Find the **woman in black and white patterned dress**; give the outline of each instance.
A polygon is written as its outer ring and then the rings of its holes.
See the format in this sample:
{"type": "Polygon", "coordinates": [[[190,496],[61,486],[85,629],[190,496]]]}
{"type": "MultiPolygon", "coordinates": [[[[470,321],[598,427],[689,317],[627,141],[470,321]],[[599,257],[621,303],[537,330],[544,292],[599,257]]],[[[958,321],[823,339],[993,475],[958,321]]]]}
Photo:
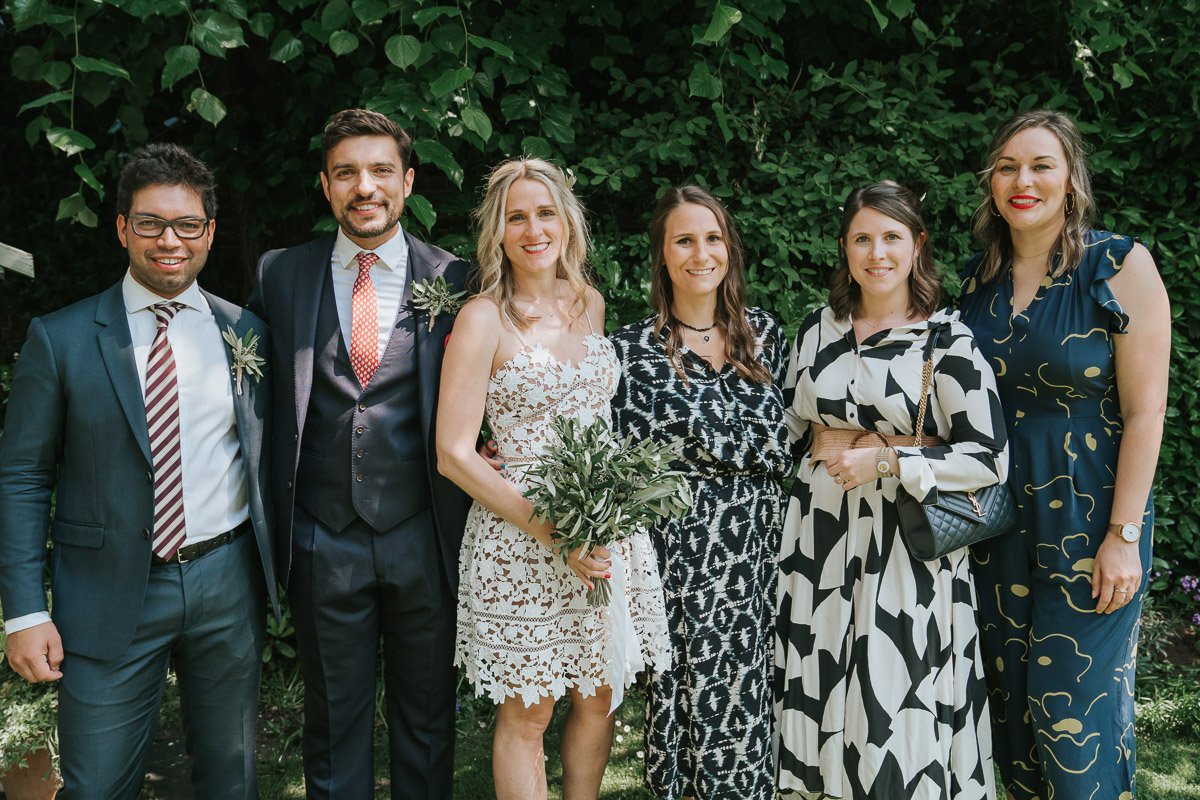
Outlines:
{"type": "Polygon", "coordinates": [[[713,196],[693,185],[669,189],[660,200],[651,223],[653,315],[612,335],[624,373],[613,403],[615,428],[622,434],[683,444],[679,467],[687,473],[696,499],[687,517],[657,526],[651,533],[662,577],[672,651],[672,669],[654,676],[648,695],[646,781],[657,797],[673,800],[769,800],[774,794],[770,747],[770,679],[776,556],[784,499],[780,482],[790,470],[781,388],[787,347],[777,320],[765,311],[744,306],[743,255],[729,214],[713,196]]]}
{"type": "Polygon", "coordinates": [[[811,314],[799,331],[785,382],[790,433],[805,445],[784,526],[780,563],[775,716],[779,791],[783,797],[940,800],[994,798],[990,732],[975,616],[975,595],[966,548],[927,564],[911,559],[900,537],[895,499],[901,488],[922,501],[937,490],[972,490],[1002,481],[1006,473],[1006,435],[992,372],[956,314],[938,308],[943,292],[915,195],[897,184],[887,181],[855,190],[845,201],[840,240],[841,260],[827,306],[811,314]],[[821,426],[911,437],[922,384],[923,346],[934,333],[939,335],[924,435],[941,437],[945,445],[917,447],[899,438],[896,447],[865,446],[842,450],[815,464],[810,458],[814,438],[830,436],[821,426]]]}

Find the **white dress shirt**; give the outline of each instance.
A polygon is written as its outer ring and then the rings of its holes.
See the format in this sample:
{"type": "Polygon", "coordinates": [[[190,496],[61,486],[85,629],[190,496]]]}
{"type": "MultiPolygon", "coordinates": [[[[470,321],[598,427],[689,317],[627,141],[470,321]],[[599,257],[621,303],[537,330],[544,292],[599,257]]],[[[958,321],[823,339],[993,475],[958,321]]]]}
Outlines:
{"type": "MultiPolygon", "coordinates": [[[[221,332],[207,302],[195,283],[173,301],[185,304],[170,323],[167,333],[175,360],[179,390],[181,452],[186,533],[184,545],[197,544],[236,527],[250,517],[245,469],[237,436],[233,401],[234,388],[221,332]]],[[[134,352],[134,358],[141,391],[144,396],[147,362],[157,326],[151,306],[165,300],[134,281],[128,271],[121,286],[134,352]]],[[[51,620],[47,612],[38,612],[5,621],[7,634],[51,620]]]]}
{"type": "MultiPolygon", "coordinates": [[[[370,269],[371,279],[375,289],[377,301],[378,339],[378,357],[382,357],[397,319],[404,292],[408,257],[408,247],[402,230],[398,225],[396,235],[377,248],[364,252],[372,252],[380,258],[370,269]]],[[[346,236],[345,232],[339,228],[331,259],[333,288],[343,341],[349,351],[352,329],[352,289],[358,274],[357,255],[365,250],[346,236]]]]}

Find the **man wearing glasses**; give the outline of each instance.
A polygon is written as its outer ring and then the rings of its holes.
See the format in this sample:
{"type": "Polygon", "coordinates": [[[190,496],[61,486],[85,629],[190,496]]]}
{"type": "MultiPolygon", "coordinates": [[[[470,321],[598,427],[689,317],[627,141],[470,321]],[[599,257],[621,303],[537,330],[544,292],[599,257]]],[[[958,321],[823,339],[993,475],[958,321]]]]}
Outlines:
{"type": "Polygon", "coordinates": [[[212,247],[217,202],[209,168],[177,145],[153,144],[132,154],[118,187],[117,235],[129,258],[125,278],[105,292],[33,321],[17,363],[0,450],[0,592],[11,666],[31,682],[59,681],[59,736],[64,798],[138,798],[169,661],[178,679],[196,799],[258,798],[254,745],[266,598],[275,604],[268,474],[260,452],[271,395],[251,339],[258,335],[257,352],[266,353],[266,326],[255,315],[203,291],[194,283],[212,247]],[[47,530],[52,540],[52,610],[43,585],[47,530]]]}

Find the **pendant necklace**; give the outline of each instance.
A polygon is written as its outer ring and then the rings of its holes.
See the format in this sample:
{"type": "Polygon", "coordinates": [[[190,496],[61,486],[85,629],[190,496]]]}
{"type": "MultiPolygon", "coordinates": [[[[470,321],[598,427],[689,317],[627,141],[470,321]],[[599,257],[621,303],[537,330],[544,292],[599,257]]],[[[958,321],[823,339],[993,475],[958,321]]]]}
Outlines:
{"type": "Polygon", "coordinates": [[[707,327],[698,327],[690,325],[676,317],[676,321],[678,321],[680,325],[690,330],[704,335],[702,337],[703,342],[708,343],[711,339],[711,334],[706,333],[715,329],[717,324],[715,321],[707,327]]]}

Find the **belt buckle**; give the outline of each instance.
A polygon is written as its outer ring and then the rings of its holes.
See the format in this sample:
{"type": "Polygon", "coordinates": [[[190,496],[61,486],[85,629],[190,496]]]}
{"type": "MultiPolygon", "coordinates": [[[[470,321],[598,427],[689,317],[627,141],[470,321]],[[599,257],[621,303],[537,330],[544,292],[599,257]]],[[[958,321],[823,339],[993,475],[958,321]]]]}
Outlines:
{"type": "Polygon", "coordinates": [[[184,556],[183,552],[183,547],[181,547],[170,560],[168,563],[172,562],[176,562],[180,564],[188,563],[193,560],[184,556]]]}

